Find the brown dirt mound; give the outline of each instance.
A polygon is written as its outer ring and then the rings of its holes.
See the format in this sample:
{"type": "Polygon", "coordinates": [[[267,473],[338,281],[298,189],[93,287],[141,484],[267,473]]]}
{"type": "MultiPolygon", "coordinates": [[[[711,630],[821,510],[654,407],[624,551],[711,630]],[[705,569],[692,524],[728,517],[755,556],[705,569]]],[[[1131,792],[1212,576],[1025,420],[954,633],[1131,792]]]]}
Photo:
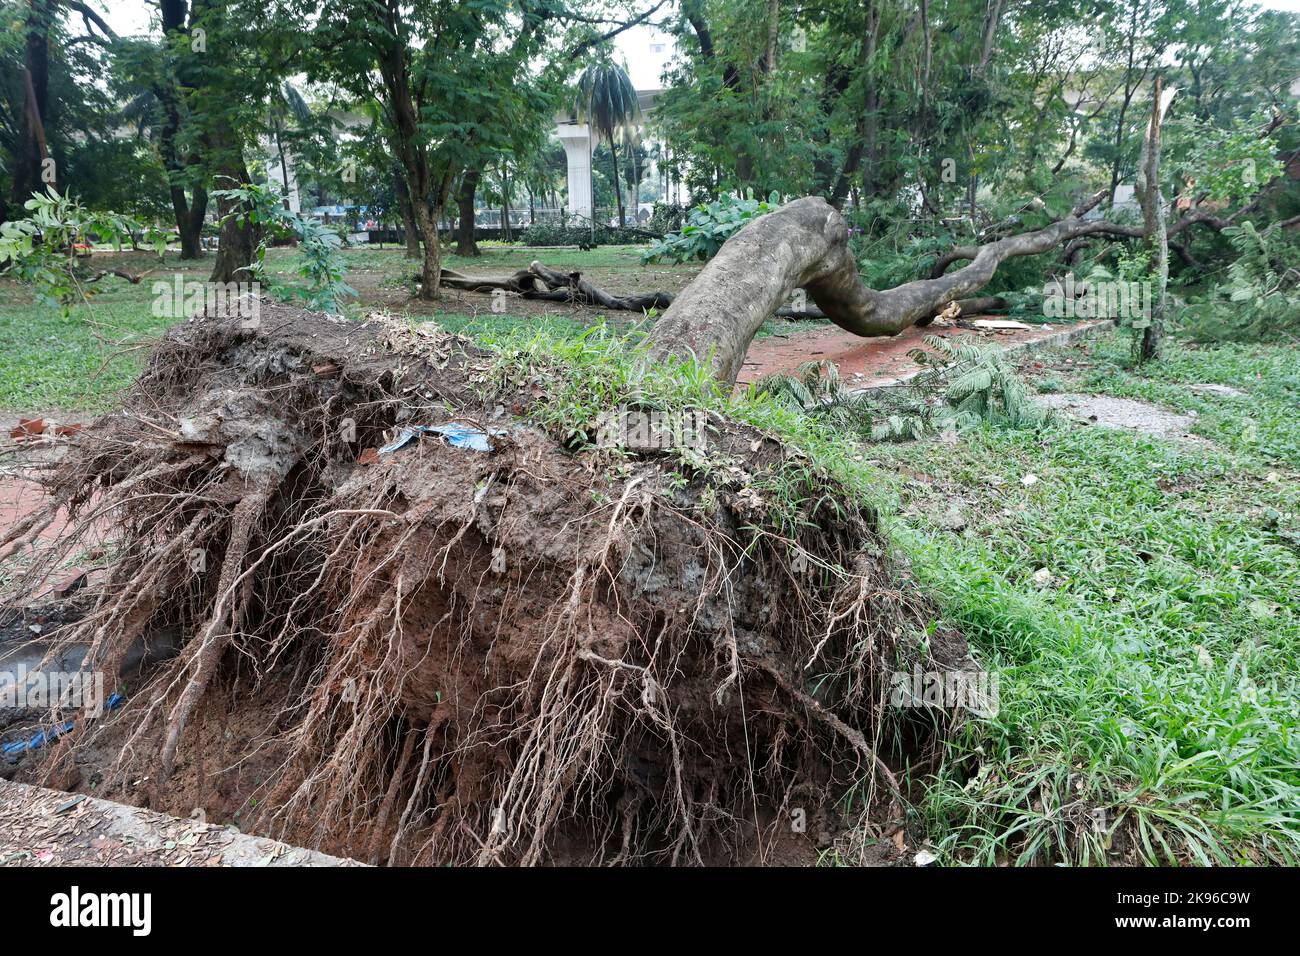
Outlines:
{"type": "MultiPolygon", "coordinates": [[[[57,645],[89,647],[86,666],[108,674],[109,691],[138,644],[167,634],[180,651],[126,686],[127,705],[64,736],[29,776],[188,816],[196,806],[252,830],[341,855],[387,863],[716,862],[750,858],[756,842],[788,836],[796,810],[811,844],[826,843],[835,821],[885,818],[897,804],[897,778],[883,758],[885,673],[916,660],[916,639],[935,616],[889,563],[871,511],[772,437],[713,416],[708,453],[729,466],[695,471],[670,454],[630,454],[557,439],[526,422],[527,406],[547,399],[536,378],[505,394],[486,385],[493,356],[429,326],[412,328],[379,318],[359,325],[264,302],[257,330],[233,320],[198,319],[170,331],[122,409],[89,426],[52,481],[50,505],[4,537],[0,557],[21,547],[22,568],[6,596],[9,607],[42,593],[85,529],[113,527],[108,573],[79,596],[82,614],[58,631],[57,645]],[[495,436],[487,453],[427,439],[379,457],[372,450],[404,424],[475,423],[495,436]],[[804,482],[797,520],[775,527],[754,484],[782,474],[804,482]],[[67,513],[74,523],[53,548],[39,546],[41,525],[67,513]]],[[[965,644],[954,634],[929,637],[930,658],[942,666],[964,666],[965,644]]]]}

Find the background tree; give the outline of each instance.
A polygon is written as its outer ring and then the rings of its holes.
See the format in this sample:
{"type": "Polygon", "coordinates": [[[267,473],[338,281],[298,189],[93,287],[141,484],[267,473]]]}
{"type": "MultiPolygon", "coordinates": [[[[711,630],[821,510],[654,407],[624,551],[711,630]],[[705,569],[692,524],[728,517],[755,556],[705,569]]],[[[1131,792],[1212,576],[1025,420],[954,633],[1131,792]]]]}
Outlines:
{"type": "Polygon", "coordinates": [[[579,120],[588,123],[594,136],[605,140],[610,152],[612,177],[620,227],[627,226],[618,165],[618,144],[631,144],[641,116],[635,89],[625,70],[606,58],[588,67],[579,78],[575,106],[579,120]]]}

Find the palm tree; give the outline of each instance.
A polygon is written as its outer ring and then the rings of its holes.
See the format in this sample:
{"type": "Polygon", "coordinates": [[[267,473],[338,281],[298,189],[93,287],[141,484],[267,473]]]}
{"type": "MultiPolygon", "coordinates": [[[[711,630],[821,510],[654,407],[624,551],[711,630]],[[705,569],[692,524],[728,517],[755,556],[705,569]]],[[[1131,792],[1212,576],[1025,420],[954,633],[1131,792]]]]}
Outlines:
{"type": "Polygon", "coordinates": [[[619,181],[616,140],[631,139],[640,120],[640,112],[635,89],[625,70],[611,61],[607,60],[588,66],[579,79],[575,111],[580,121],[588,123],[596,136],[604,138],[608,142],[612,158],[614,190],[617,198],[620,228],[625,226],[624,204],[619,181]]]}
{"type": "Polygon", "coordinates": [[[278,152],[284,188],[283,206],[286,210],[290,208],[290,195],[289,175],[283,138],[284,128],[294,120],[300,127],[305,125],[311,120],[311,110],[299,90],[290,83],[286,82],[272,91],[270,115],[275,145],[278,152]]]}

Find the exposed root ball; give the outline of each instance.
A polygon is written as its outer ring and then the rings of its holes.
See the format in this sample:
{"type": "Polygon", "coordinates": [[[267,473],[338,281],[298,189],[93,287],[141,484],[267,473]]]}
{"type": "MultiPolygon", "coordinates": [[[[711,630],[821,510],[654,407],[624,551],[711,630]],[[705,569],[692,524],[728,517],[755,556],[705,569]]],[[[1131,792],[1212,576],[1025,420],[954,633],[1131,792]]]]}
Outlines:
{"type": "MultiPolygon", "coordinates": [[[[93,745],[118,756],[102,781],[105,791],[179,812],[241,813],[240,825],[377,862],[528,864],[566,860],[684,863],[732,859],[789,830],[792,811],[823,822],[846,792],[855,813],[885,814],[898,797],[880,721],[887,669],[909,664],[914,639],[934,617],[887,564],[872,514],[774,439],[714,416],[707,451],[718,467],[693,470],[670,454],[631,455],[564,444],[516,416],[547,396],[535,381],[516,394],[479,394],[494,357],[453,336],[376,319],[358,325],[265,302],[258,330],[211,318],[176,327],[159,346],[123,409],[90,427],[53,482],[50,509],[71,511],[77,523],[55,550],[32,555],[17,588],[29,596],[92,528],[111,527],[115,543],[106,576],[89,593],[84,615],[61,631],[63,643],[89,645],[89,665],[112,676],[139,641],[180,634],[178,655],[151,668],[123,707],[60,743],[65,758],[93,745]],[[377,457],[373,452],[397,426],[470,422],[492,435],[489,453],[426,438],[377,457]],[[764,476],[798,473],[805,483],[794,534],[773,527],[761,496],[764,476]]],[[[930,654],[955,666],[966,653],[959,637],[931,636],[930,654]]]]}

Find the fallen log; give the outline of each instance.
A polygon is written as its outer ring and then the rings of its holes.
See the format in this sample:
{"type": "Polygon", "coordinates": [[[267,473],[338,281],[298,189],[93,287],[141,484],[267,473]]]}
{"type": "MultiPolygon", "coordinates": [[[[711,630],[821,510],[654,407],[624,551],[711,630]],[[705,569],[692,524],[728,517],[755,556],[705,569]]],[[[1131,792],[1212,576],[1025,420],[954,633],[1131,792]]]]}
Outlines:
{"type": "MultiPolygon", "coordinates": [[[[644,312],[667,309],[675,299],[674,294],[662,291],[623,295],[611,295],[583,278],[579,271],[564,272],[547,267],[539,261],[533,261],[527,270],[519,270],[507,276],[474,276],[444,268],[441,273],[441,286],[458,290],[486,294],[496,291],[504,291],[526,299],[579,304],[616,311],[644,312]]],[[[799,310],[786,306],[775,310],[774,315],[795,320],[809,320],[826,318],[817,308],[799,310]]]]}
{"type": "Polygon", "coordinates": [[[868,288],[860,281],[857,264],[848,246],[848,225],[832,206],[816,196],[795,201],[754,220],[731,237],[657,322],[651,334],[655,360],[684,359],[707,363],[717,378],[730,384],[735,382],[749,345],[764,320],[798,288],[804,288],[828,319],[846,330],[865,337],[890,336],[930,319],[949,302],[966,299],[989,283],[1001,263],[1011,257],[1037,255],[1078,236],[1110,233],[1121,227],[1105,222],[1070,217],[1038,230],[1006,237],[972,249],[953,250],[951,261],[969,254],[971,262],[961,269],[932,278],[916,280],[882,292],[868,288]]]}

